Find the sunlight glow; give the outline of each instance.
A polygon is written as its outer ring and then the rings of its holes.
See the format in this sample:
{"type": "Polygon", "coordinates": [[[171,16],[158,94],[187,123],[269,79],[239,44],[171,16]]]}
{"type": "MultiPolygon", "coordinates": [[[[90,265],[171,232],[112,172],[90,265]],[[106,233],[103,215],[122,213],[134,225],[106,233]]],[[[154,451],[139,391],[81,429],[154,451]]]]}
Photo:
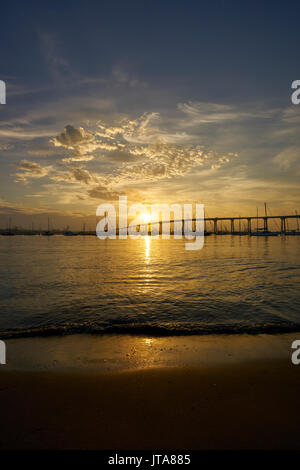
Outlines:
{"type": "Polygon", "coordinates": [[[141,215],[141,219],[142,223],[147,223],[151,222],[152,218],[150,213],[148,212],[143,213],[141,215]]]}
{"type": "Polygon", "coordinates": [[[145,260],[148,264],[149,263],[151,258],[150,256],[151,240],[150,236],[146,236],[145,239],[145,260]]]}

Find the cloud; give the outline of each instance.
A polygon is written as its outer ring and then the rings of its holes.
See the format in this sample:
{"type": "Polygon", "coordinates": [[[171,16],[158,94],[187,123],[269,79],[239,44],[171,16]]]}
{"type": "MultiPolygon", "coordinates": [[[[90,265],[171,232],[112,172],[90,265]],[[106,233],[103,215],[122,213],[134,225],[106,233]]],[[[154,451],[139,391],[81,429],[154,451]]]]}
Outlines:
{"type": "Polygon", "coordinates": [[[45,137],[49,137],[52,133],[48,130],[40,129],[33,129],[29,130],[19,126],[11,126],[8,128],[4,129],[0,129],[0,136],[3,137],[16,140],[22,140],[26,139],[30,140],[45,137]]]}
{"type": "Polygon", "coordinates": [[[60,182],[73,183],[81,183],[86,185],[97,182],[97,178],[94,177],[89,171],[82,167],[76,166],[73,167],[71,167],[66,171],[59,172],[51,177],[52,180],[60,182]]]}
{"type": "Polygon", "coordinates": [[[113,191],[103,186],[99,185],[93,188],[87,192],[87,193],[89,197],[101,200],[110,200],[112,201],[118,199],[118,198],[120,194],[121,193],[113,191]]]}
{"type": "Polygon", "coordinates": [[[28,179],[33,178],[41,178],[47,175],[49,171],[49,168],[43,167],[38,163],[30,161],[24,159],[20,163],[16,165],[18,172],[17,170],[16,177],[16,181],[20,181],[26,183],[28,182],[28,179]]]}
{"type": "Polygon", "coordinates": [[[241,109],[240,107],[216,103],[196,102],[190,101],[187,103],[178,103],[178,109],[187,117],[182,124],[186,126],[193,126],[197,124],[202,124],[224,122],[257,118],[271,118],[274,114],[275,110],[263,110],[259,109],[247,110],[241,109]]]}
{"type": "Polygon", "coordinates": [[[279,166],[279,168],[283,171],[287,171],[291,169],[298,175],[300,174],[300,152],[299,148],[295,147],[289,147],[276,155],[273,159],[274,163],[279,166]]]}
{"type": "Polygon", "coordinates": [[[64,159],[63,157],[62,162],[66,163],[73,162],[81,162],[86,161],[84,162],[90,161],[94,159],[94,156],[92,155],[87,155],[75,154],[69,157],[65,158],[64,159]]]}
{"type": "Polygon", "coordinates": [[[296,124],[296,125],[300,123],[300,111],[298,107],[297,106],[294,106],[287,108],[283,111],[282,116],[282,121],[291,124],[296,124]]]}
{"type": "MultiPolygon", "coordinates": [[[[107,124],[101,120],[93,131],[74,127],[70,125],[66,126],[64,131],[51,140],[54,146],[60,146],[71,151],[70,156],[63,158],[61,162],[67,165],[66,170],[58,172],[50,178],[56,181],[62,181],[70,183],[81,183],[85,185],[102,184],[112,186],[124,186],[145,181],[155,181],[183,176],[192,170],[202,167],[206,169],[216,169],[234,159],[238,154],[231,152],[222,154],[208,150],[198,144],[186,144],[182,142],[177,133],[164,128],[160,115],[156,113],[146,113],[135,119],[121,118],[113,123],[107,124]],[[84,167],[68,167],[68,164],[93,160],[93,173],[84,167]],[[99,161],[101,161],[101,173],[99,173],[99,161]],[[93,155],[87,152],[92,148],[93,155]]],[[[99,193],[99,187],[96,192],[93,188],[89,195],[99,193]]]]}
{"type": "Polygon", "coordinates": [[[94,137],[92,133],[81,128],[77,129],[71,125],[67,125],[64,131],[51,140],[55,146],[59,147],[61,146],[68,149],[77,149],[81,146],[94,140],[94,137]]]}
{"type": "Polygon", "coordinates": [[[77,162],[90,161],[94,159],[94,156],[89,153],[92,152],[99,147],[99,143],[95,144],[95,137],[90,131],[86,130],[81,127],[77,129],[71,125],[67,125],[64,131],[51,140],[55,147],[62,147],[72,151],[70,156],[66,157],[62,160],[64,163],[73,162],[77,162]]]}
{"type": "Polygon", "coordinates": [[[44,147],[40,146],[39,147],[33,148],[28,150],[27,152],[29,155],[38,156],[44,156],[55,155],[57,151],[54,149],[47,146],[44,147]]]}
{"type": "Polygon", "coordinates": [[[8,202],[2,199],[0,199],[0,213],[3,214],[24,213],[22,212],[29,213],[34,213],[35,211],[35,209],[24,208],[23,206],[10,202],[8,202]]]}
{"type": "Polygon", "coordinates": [[[114,162],[121,163],[133,161],[139,158],[139,154],[135,154],[130,150],[128,149],[124,150],[117,147],[117,148],[118,149],[110,151],[107,155],[106,153],[106,157],[110,162],[114,162]]]}
{"type": "MultiPolygon", "coordinates": [[[[218,152],[210,150],[199,142],[193,142],[194,136],[180,129],[180,120],[167,118],[156,112],[142,114],[135,118],[121,116],[107,122],[103,120],[88,124],[89,128],[77,127],[70,124],[64,127],[64,131],[49,140],[54,148],[61,148],[64,154],[59,156],[49,167],[42,167],[39,163],[24,161],[18,166],[18,181],[26,182],[30,177],[41,177],[47,174],[51,184],[72,185],[77,192],[80,186],[87,188],[85,193],[87,197],[107,200],[116,198],[120,193],[128,192],[135,185],[181,178],[189,174],[211,170],[215,170],[236,159],[236,152],[218,152]]],[[[82,192],[79,197],[84,198],[82,192]]],[[[69,201],[73,197],[69,195],[69,201]]]]}
{"type": "Polygon", "coordinates": [[[209,151],[205,151],[201,146],[181,146],[158,143],[154,145],[136,147],[130,151],[134,154],[138,154],[141,158],[141,162],[130,165],[128,163],[124,165],[122,170],[115,178],[117,182],[134,180],[138,181],[149,180],[155,181],[160,179],[177,177],[186,175],[191,169],[199,167],[216,169],[238,156],[234,153],[229,153],[224,155],[209,151]]]}

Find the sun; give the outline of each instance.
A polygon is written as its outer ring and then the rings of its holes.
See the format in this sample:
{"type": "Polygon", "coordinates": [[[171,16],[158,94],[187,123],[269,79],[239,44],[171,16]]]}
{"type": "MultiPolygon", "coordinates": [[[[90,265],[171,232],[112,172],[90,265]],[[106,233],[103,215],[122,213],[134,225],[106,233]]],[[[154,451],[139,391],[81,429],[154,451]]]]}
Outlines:
{"type": "Polygon", "coordinates": [[[141,215],[141,219],[142,223],[147,223],[151,222],[152,218],[150,213],[148,212],[143,213],[141,215]]]}

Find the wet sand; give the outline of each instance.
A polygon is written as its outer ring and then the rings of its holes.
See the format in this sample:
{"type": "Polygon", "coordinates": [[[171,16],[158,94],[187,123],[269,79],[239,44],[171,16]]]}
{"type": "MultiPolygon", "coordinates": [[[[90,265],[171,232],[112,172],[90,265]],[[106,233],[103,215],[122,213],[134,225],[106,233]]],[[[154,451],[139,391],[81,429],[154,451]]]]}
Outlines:
{"type": "MultiPolygon", "coordinates": [[[[124,368],[61,368],[57,367],[23,368],[0,366],[0,404],[1,422],[0,449],[216,449],[299,449],[300,399],[300,366],[292,366],[288,350],[282,357],[248,359],[244,355],[241,360],[232,360],[230,354],[228,361],[208,360],[191,365],[165,365],[124,368]]],[[[231,352],[235,341],[239,344],[253,339],[224,338],[223,353],[225,343],[231,352]]],[[[189,345],[189,339],[185,338],[185,345],[189,345]]],[[[211,341],[206,339],[206,349],[211,341]]],[[[164,338],[165,344],[172,339],[164,338]]],[[[178,345],[178,338],[174,340],[178,345]]]]}

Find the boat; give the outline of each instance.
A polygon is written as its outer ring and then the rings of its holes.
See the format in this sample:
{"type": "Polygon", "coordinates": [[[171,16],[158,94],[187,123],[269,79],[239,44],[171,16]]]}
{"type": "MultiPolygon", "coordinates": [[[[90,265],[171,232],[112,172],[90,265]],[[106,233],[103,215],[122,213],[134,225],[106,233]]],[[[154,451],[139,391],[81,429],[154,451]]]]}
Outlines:
{"type": "Polygon", "coordinates": [[[65,231],[63,233],[64,236],[77,236],[78,234],[78,232],[74,232],[69,229],[69,226],[66,226],[65,231]]]}
{"type": "Polygon", "coordinates": [[[294,230],[290,230],[292,231],[288,231],[283,234],[285,235],[289,235],[289,236],[293,235],[291,236],[296,235],[300,235],[300,231],[294,230]]]}
{"type": "Polygon", "coordinates": [[[278,236],[278,232],[275,232],[267,231],[263,229],[257,229],[257,231],[256,232],[252,232],[251,235],[252,236],[278,236]]]}
{"type": "Polygon", "coordinates": [[[42,232],[42,236],[53,236],[54,234],[55,233],[48,231],[44,231],[46,232],[42,232]]]}
{"type": "Polygon", "coordinates": [[[11,225],[11,218],[9,218],[9,222],[8,229],[5,231],[1,233],[4,236],[14,236],[15,234],[16,233],[12,232],[11,225]]]}
{"type": "Polygon", "coordinates": [[[44,232],[42,232],[42,235],[45,236],[53,236],[54,234],[54,233],[50,231],[50,225],[49,216],[48,218],[48,230],[44,232]]]}
{"type": "MultiPolygon", "coordinates": [[[[250,236],[278,236],[279,233],[270,231],[267,228],[267,219],[265,219],[265,221],[264,228],[259,228],[258,225],[258,207],[257,209],[257,228],[255,232],[251,232],[250,236]]],[[[264,203],[265,209],[265,217],[267,217],[267,205],[268,204],[264,203]]]]}
{"type": "Polygon", "coordinates": [[[69,231],[65,231],[64,234],[64,236],[76,236],[79,234],[74,232],[67,230],[69,231]]]}

